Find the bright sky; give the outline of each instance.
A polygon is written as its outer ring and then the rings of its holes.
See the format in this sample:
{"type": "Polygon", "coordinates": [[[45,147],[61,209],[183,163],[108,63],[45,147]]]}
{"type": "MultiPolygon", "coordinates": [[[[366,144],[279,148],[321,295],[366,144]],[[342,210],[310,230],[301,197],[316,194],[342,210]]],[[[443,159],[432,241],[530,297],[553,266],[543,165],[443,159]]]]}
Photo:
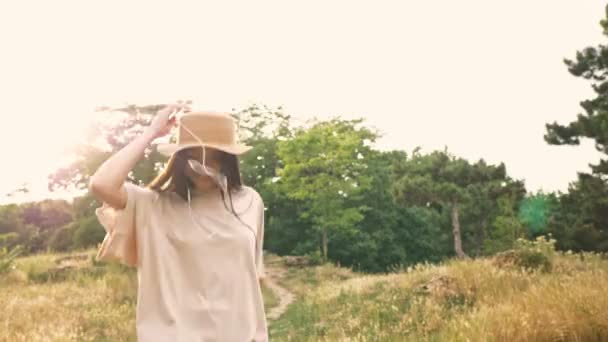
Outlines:
{"type": "Polygon", "coordinates": [[[46,175],[60,163],[64,149],[79,140],[95,106],[125,103],[150,104],[193,98],[195,109],[232,110],[255,102],[273,107],[280,106],[298,118],[340,116],[347,118],[362,117],[385,134],[378,146],[383,149],[401,149],[409,152],[419,144],[425,153],[448,146],[450,152],[473,161],[483,158],[490,163],[505,162],[510,176],[525,180],[528,190],[566,190],[569,182],[575,180],[577,171],[589,171],[588,164],[597,162],[600,156],[589,141],[578,147],[548,146],[543,140],[545,123],[557,121],[566,125],[582,111],[578,102],[593,96],[588,83],[569,75],[562,59],[574,57],[576,50],[606,42],[598,22],[604,14],[604,3],[590,0],[432,1],[283,1],[162,2],[106,1],[96,3],[79,1],[3,2],[0,6],[0,35],[2,46],[0,61],[1,116],[4,122],[0,143],[3,164],[0,182],[0,201],[5,204],[4,194],[27,182],[34,193],[10,201],[66,196],[46,193],[46,175]]]}

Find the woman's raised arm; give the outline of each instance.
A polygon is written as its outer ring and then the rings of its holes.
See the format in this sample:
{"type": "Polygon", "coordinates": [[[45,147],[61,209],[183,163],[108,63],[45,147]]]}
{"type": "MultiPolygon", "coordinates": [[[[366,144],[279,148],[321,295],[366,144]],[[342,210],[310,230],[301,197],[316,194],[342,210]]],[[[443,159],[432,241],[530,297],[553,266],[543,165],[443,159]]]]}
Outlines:
{"type": "Polygon", "coordinates": [[[128,174],[142,158],[145,149],[152,141],[169,133],[175,122],[175,116],[170,117],[174,112],[180,110],[189,111],[188,104],[176,103],[178,104],[171,104],[158,111],[151,123],[142,134],[138,136],[127,145],[107,159],[96,171],[91,177],[89,183],[89,191],[99,200],[117,209],[123,209],[127,201],[127,194],[123,184],[127,178],[128,174]]]}

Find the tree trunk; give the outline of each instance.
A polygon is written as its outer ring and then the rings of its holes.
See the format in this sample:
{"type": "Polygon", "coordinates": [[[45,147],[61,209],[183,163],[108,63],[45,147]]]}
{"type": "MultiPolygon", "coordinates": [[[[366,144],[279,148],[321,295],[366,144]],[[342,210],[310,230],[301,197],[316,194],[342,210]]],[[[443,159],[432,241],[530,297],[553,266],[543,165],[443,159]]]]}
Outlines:
{"type": "Polygon", "coordinates": [[[327,248],[328,250],[327,232],[326,230],[322,230],[322,246],[323,260],[326,261],[327,261],[327,248]]]}
{"type": "Polygon", "coordinates": [[[466,258],[467,256],[463,251],[462,247],[461,234],[459,220],[458,211],[458,207],[457,203],[453,203],[452,207],[451,216],[453,229],[454,245],[454,249],[456,254],[458,258],[466,258]]]}
{"type": "Polygon", "coordinates": [[[477,255],[480,256],[483,254],[483,248],[485,240],[485,231],[486,219],[482,220],[481,219],[480,226],[477,237],[477,255]]]}

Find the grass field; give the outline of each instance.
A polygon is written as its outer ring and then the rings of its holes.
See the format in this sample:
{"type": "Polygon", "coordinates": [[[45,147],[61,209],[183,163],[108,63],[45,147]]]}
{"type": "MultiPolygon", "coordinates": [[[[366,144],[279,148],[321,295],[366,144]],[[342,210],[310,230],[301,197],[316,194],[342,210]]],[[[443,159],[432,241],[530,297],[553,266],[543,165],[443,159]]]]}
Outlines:
{"type": "Polygon", "coordinates": [[[452,260],[440,265],[421,265],[382,275],[361,275],[329,265],[289,271],[289,277],[282,283],[297,292],[298,298],[282,317],[270,327],[275,340],[296,341],[608,341],[608,260],[597,254],[574,255],[554,253],[551,270],[523,268],[499,263],[495,258],[468,260],[452,260]]]}
{"type": "MultiPolygon", "coordinates": [[[[281,317],[269,323],[271,340],[276,341],[607,341],[608,335],[608,260],[597,254],[581,255],[556,253],[551,257],[551,268],[526,269],[499,262],[494,258],[467,260],[452,260],[439,265],[420,265],[381,275],[361,274],[329,264],[287,268],[284,276],[276,281],[295,295],[295,300],[281,317]]],[[[93,262],[94,249],[70,254],[44,254],[16,259],[15,269],[0,277],[0,341],[135,341],[135,301],[137,289],[136,271],[118,264],[93,262]]],[[[278,304],[279,298],[267,288],[263,287],[266,312],[278,304]]],[[[280,257],[268,256],[269,267],[284,267],[280,257]]]]}

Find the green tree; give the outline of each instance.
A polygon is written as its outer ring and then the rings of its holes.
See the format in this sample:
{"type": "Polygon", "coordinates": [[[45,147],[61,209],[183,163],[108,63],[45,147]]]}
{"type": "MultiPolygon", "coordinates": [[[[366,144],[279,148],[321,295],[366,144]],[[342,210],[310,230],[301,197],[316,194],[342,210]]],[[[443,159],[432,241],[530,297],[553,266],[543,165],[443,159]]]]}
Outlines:
{"type": "Polygon", "coordinates": [[[505,167],[502,163],[497,166],[487,165],[483,159],[472,165],[467,160],[450,155],[447,151],[435,151],[427,155],[420,154],[418,147],[412,154],[412,159],[402,161],[395,166],[393,192],[398,202],[405,206],[425,206],[448,210],[452,229],[454,251],[457,257],[463,258],[468,256],[463,250],[462,237],[461,218],[464,209],[473,202],[474,194],[485,194],[487,199],[495,198],[504,191],[504,186],[507,180],[505,167]]]}
{"type": "Polygon", "coordinates": [[[254,104],[233,114],[233,116],[237,121],[241,138],[244,143],[253,147],[252,150],[240,157],[241,167],[241,172],[244,183],[256,188],[263,196],[272,191],[267,187],[272,187],[273,183],[277,176],[277,169],[281,167],[281,161],[278,156],[277,151],[279,142],[291,139],[293,136],[293,129],[291,126],[291,117],[283,112],[281,107],[274,109],[264,106],[260,107],[254,104]]]}
{"type": "Polygon", "coordinates": [[[0,205],[0,235],[5,234],[14,233],[10,235],[11,238],[4,241],[6,248],[10,249],[19,244],[26,242],[28,238],[23,220],[21,207],[16,204],[0,205]]]}
{"type": "Polygon", "coordinates": [[[363,219],[356,226],[358,233],[354,235],[335,232],[332,238],[335,246],[340,246],[330,251],[330,258],[337,261],[342,265],[366,272],[384,272],[391,271],[394,266],[404,266],[426,261],[436,262],[444,258],[449,253],[445,247],[449,245],[449,235],[442,232],[440,214],[434,210],[424,207],[416,207],[402,208],[395,200],[391,192],[391,186],[392,182],[391,171],[393,164],[408,157],[404,151],[390,151],[384,152],[372,150],[364,159],[367,166],[363,172],[371,179],[371,183],[358,199],[352,199],[347,202],[348,206],[354,207],[367,206],[363,219]]]}
{"type": "Polygon", "coordinates": [[[47,199],[37,202],[32,202],[21,204],[22,219],[25,225],[21,233],[27,235],[27,241],[22,239],[22,243],[26,246],[26,250],[31,253],[48,250],[50,238],[56,231],[66,224],[72,221],[72,208],[69,202],[62,200],[47,199]]]}
{"type": "Polygon", "coordinates": [[[516,201],[516,197],[513,194],[501,196],[497,201],[499,212],[493,223],[493,228],[490,232],[489,237],[485,242],[486,246],[486,252],[491,254],[513,248],[515,245],[518,238],[525,238],[525,229],[523,224],[518,218],[514,205],[516,201]]]}
{"type": "Polygon", "coordinates": [[[240,110],[234,110],[233,116],[238,122],[240,137],[241,141],[253,147],[251,151],[240,157],[242,175],[244,183],[255,188],[263,196],[266,209],[266,231],[264,244],[265,248],[281,255],[299,255],[311,253],[316,247],[313,242],[314,238],[310,222],[295,215],[301,206],[302,201],[289,197],[277,183],[278,179],[277,171],[283,164],[278,155],[278,146],[280,142],[292,139],[294,134],[291,116],[285,113],[282,107],[273,108],[263,105],[253,104],[240,110]]]}
{"type": "Polygon", "coordinates": [[[551,233],[557,241],[556,247],[561,250],[586,251],[608,252],[608,214],[608,184],[595,176],[580,173],[578,180],[570,184],[567,193],[559,195],[553,202],[558,203],[552,211],[547,224],[547,231],[551,233]]]}
{"type": "MultiPolygon", "coordinates": [[[[572,75],[592,81],[591,87],[596,94],[595,98],[580,102],[585,114],[578,114],[576,120],[566,125],[562,125],[555,122],[546,125],[547,131],[544,138],[549,144],[558,145],[579,145],[582,137],[594,140],[596,150],[608,156],[608,103],[606,99],[608,95],[608,46],[600,45],[596,47],[588,47],[576,53],[575,60],[565,59],[564,61],[572,75]]],[[[608,176],[608,163],[607,159],[601,159],[597,165],[590,165],[593,174],[608,176]]],[[[606,18],[600,22],[606,36],[608,33],[608,5],[606,11],[606,18]]]]}
{"type": "MultiPolygon", "coordinates": [[[[596,149],[603,155],[598,164],[589,164],[592,173],[579,173],[576,181],[570,184],[567,195],[559,196],[559,209],[556,213],[556,219],[549,223],[550,230],[555,231],[562,241],[556,236],[558,248],[571,248],[575,250],[585,250],[608,251],[608,205],[608,161],[605,157],[608,153],[608,88],[608,46],[600,45],[596,47],[587,47],[577,52],[575,58],[564,60],[569,72],[574,76],[589,80],[595,95],[592,99],[582,101],[581,106],[585,112],[578,114],[576,120],[564,125],[554,122],[545,126],[547,131],[544,137],[546,142],[553,145],[579,145],[581,140],[585,138],[592,140],[596,149]]],[[[608,37],[608,5],[604,17],[600,22],[604,35],[608,37]]]]}
{"type": "Polygon", "coordinates": [[[22,211],[19,205],[15,204],[9,204],[0,206],[0,234],[14,232],[18,232],[23,225],[22,211]]]}
{"type": "Polygon", "coordinates": [[[299,212],[300,218],[311,220],[313,230],[319,234],[321,253],[325,261],[328,255],[329,234],[337,231],[350,234],[357,234],[356,226],[364,217],[365,206],[347,206],[348,198],[357,198],[370,185],[371,178],[362,173],[367,166],[364,157],[370,149],[367,143],[375,141],[377,134],[369,129],[358,126],[363,120],[345,120],[334,118],[327,121],[314,123],[309,129],[302,128],[297,131],[293,139],[279,142],[278,154],[283,166],[278,170],[279,183],[287,197],[302,201],[303,207],[299,212]]]}

